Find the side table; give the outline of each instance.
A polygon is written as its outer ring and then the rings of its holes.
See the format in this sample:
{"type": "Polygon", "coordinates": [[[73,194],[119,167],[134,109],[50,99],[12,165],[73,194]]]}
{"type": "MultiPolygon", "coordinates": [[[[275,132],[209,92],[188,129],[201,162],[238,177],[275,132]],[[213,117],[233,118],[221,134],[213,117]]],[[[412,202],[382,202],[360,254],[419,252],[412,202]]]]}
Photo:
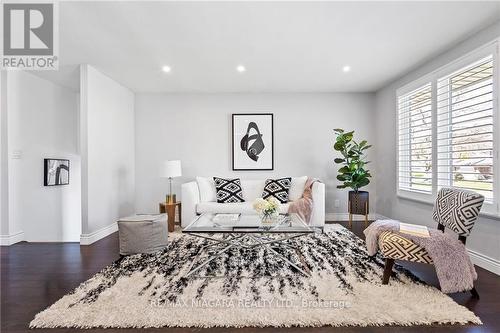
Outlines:
{"type": "Polygon", "coordinates": [[[175,213],[176,207],[178,207],[179,221],[180,224],[181,222],[181,201],[173,203],[169,203],[163,202],[159,203],[159,209],[160,213],[166,213],[168,217],[168,229],[169,233],[174,231],[175,219],[175,213]]]}

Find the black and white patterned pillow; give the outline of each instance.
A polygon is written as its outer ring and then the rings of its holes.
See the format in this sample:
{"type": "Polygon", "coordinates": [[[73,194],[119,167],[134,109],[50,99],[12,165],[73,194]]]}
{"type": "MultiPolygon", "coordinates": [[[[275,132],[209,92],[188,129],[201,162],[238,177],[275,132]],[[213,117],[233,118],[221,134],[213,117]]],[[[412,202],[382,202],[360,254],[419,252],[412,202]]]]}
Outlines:
{"type": "Polygon", "coordinates": [[[280,203],[287,203],[289,200],[289,190],[291,186],[291,177],[286,178],[276,179],[266,179],[265,184],[264,190],[262,196],[263,199],[268,199],[266,198],[272,197],[276,198],[280,203]]]}
{"type": "Polygon", "coordinates": [[[216,191],[216,198],[218,203],[235,203],[244,202],[243,194],[240,179],[226,179],[215,177],[213,177],[215,183],[216,191]]]}

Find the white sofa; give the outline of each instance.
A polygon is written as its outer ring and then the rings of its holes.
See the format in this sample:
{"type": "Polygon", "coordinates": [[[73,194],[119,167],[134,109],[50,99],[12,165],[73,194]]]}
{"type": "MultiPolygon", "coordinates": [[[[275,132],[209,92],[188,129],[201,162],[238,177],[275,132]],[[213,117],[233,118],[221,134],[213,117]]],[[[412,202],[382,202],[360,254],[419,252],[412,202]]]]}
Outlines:
{"type": "MultiPolygon", "coordinates": [[[[197,216],[203,213],[229,213],[256,214],[252,206],[254,200],[262,195],[265,183],[265,179],[259,180],[249,180],[241,179],[241,185],[245,202],[239,203],[217,203],[216,198],[216,189],[212,178],[206,177],[197,177],[195,181],[182,184],[181,194],[182,202],[182,226],[183,228],[190,224],[197,216]]],[[[313,209],[309,225],[317,227],[323,227],[325,223],[325,185],[319,182],[315,182],[312,187],[313,203],[313,209]]],[[[301,197],[307,177],[292,177],[292,184],[289,193],[290,201],[294,201],[301,197]]],[[[285,204],[281,204],[279,209],[280,213],[286,213],[288,209],[289,203],[285,204]]]]}

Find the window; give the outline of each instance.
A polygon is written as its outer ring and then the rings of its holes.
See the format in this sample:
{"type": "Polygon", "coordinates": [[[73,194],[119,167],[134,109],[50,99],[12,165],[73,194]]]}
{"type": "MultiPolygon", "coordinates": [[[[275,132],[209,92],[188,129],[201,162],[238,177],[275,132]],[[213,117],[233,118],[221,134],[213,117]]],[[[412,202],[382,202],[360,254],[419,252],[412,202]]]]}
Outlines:
{"type": "Polygon", "coordinates": [[[398,98],[399,110],[399,188],[409,190],[428,193],[432,193],[432,101],[431,84],[430,83],[398,98]]]}
{"type": "Polygon", "coordinates": [[[498,151],[500,144],[500,135],[498,111],[498,75],[497,56],[498,42],[476,51],[397,91],[398,117],[398,191],[400,195],[432,202],[432,197],[441,187],[455,187],[475,191],[485,196],[485,205],[483,211],[500,215],[500,190],[499,185],[500,173],[498,151]]]}
{"type": "Polygon", "coordinates": [[[484,195],[486,200],[491,202],[493,198],[493,183],[494,179],[493,160],[494,155],[493,146],[494,137],[493,120],[493,58],[489,56],[448,76],[438,79],[437,112],[437,173],[438,187],[450,186],[472,190],[484,195]]]}

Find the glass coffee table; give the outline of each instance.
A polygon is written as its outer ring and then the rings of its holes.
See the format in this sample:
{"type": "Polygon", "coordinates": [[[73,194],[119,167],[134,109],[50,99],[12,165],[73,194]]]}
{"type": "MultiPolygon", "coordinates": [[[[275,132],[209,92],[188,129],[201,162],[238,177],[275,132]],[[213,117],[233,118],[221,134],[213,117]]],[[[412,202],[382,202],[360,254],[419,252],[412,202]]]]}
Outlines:
{"type": "Polygon", "coordinates": [[[286,242],[297,237],[302,237],[316,232],[313,228],[309,226],[296,214],[282,214],[277,218],[275,222],[263,224],[258,215],[240,215],[237,221],[213,221],[217,214],[206,213],[199,216],[190,224],[181,231],[192,236],[209,240],[213,242],[203,249],[209,256],[202,261],[200,260],[201,252],[193,262],[188,273],[184,277],[188,277],[193,275],[214,260],[233,248],[257,249],[263,247],[269,250],[269,252],[275,255],[285,263],[293,267],[306,276],[310,276],[309,271],[303,260],[303,257],[299,250],[286,242]],[[301,260],[301,265],[292,262],[276,250],[277,248],[295,250],[301,260]],[[215,250],[211,252],[208,250],[215,250]]]}

